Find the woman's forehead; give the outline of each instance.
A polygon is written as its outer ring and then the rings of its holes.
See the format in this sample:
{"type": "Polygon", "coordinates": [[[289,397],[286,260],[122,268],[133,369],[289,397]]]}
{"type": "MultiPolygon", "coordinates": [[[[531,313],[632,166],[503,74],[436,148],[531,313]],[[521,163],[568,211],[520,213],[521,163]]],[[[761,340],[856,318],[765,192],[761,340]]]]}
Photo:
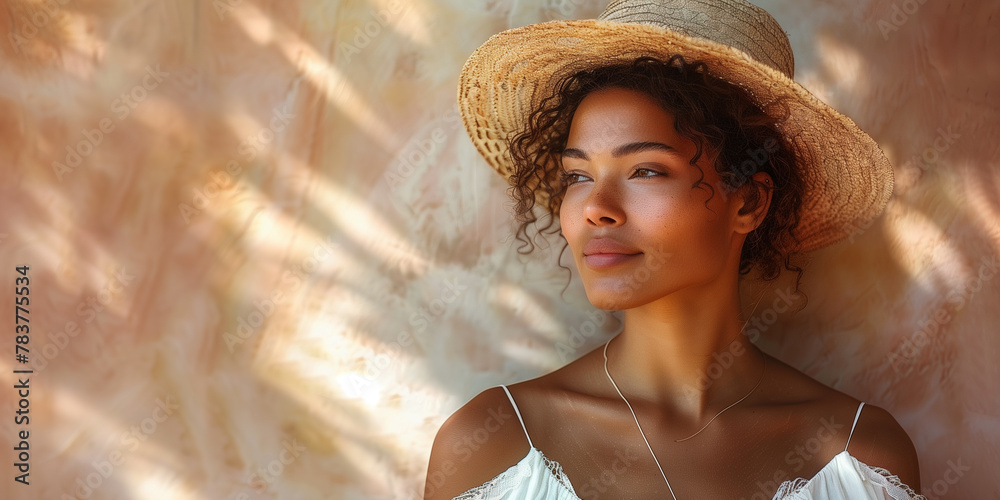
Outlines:
{"type": "Polygon", "coordinates": [[[589,155],[609,154],[625,145],[636,143],[661,143],[690,156],[695,148],[694,143],[676,131],[674,124],[674,116],[663,108],[654,98],[640,91],[618,88],[609,88],[592,92],[583,99],[574,114],[567,139],[566,148],[580,150],[589,155]]]}

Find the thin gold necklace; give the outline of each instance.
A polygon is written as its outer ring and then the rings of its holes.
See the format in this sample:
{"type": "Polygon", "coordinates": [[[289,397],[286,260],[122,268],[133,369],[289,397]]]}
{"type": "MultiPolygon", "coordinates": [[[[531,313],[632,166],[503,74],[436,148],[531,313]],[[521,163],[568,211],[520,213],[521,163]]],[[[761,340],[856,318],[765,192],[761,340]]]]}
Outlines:
{"type": "MultiPolygon", "coordinates": [[[[612,378],[608,369],[608,365],[607,348],[613,338],[606,343],[603,351],[604,357],[604,367],[609,380],[628,407],[649,450],[667,485],[673,499],[677,499],[668,480],[640,425],[633,409],[612,378]]],[[[741,402],[751,395],[762,382],[766,368],[766,356],[764,356],[761,376],[751,391],[741,398],[719,412],[700,429],[689,437],[674,441],[679,442],[685,441],[695,436],[701,432],[722,413],[741,402]]]]}

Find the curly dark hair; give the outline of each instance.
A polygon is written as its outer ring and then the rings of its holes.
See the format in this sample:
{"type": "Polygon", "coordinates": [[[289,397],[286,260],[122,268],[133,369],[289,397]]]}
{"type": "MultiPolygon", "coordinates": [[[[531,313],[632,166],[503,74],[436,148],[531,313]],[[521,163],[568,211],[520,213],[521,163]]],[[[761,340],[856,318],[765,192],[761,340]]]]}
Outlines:
{"type": "MultiPolygon", "coordinates": [[[[561,79],[554,89],[530,115],[524,129],[506,141],[515,167],[507,191],[514,201],[515,218],[519,224],[515,237],[522,243],[517,252],[530,253],[535,247],[528,235],[529,226],[534,226],[539,233],[561,233],[561,228],[553,229],[566,188],[558,175],[562,152],[566,145],[571,121],[578,106],[590,92],[608,88],[635,90],[649,95],[674,117],[674,126],[678,133],[694,142],[698,151],[689,162],[694,168],[706,148],[717,155],[714,166],[723,181],[722,190],[741,192],[747,202],[741,213],[752,211],[764,200],[751,184],[768,189],[767,185],[750,178],[757,171],[768,172],[775,184],[771,204],[761,224],[747,235],[741,254],[739,276],[744,276],[757,266],[762,280],[772,281],[780,275],[782,268],[798,272],[794,291],[798,292],[803,270],[790,261],[798,252],[786,250],[798,241],[792,232],[798,226],[804,183],[794,166],[800,154],[776,126],[789,115],[787,106],[781,100],[759,106],[749,91],[711,75],[703,62],[688,62],[678,54],[666,61],[646,56],[627,62],[580,71],[561,79]],[[548,220],[544,226],[539,223],[539,215],[548,220]],[[539,214],[536,205],[548,212],[539,214]]],[[[703,181],[703,174],[691,187],[706,186],[713,197],[716,189],[703,181]]]]}

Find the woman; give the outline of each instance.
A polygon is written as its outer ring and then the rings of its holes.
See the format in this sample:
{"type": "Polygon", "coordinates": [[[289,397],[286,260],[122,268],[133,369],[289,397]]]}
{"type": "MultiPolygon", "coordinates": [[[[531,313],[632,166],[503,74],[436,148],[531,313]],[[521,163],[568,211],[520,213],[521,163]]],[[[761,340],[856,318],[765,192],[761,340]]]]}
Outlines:
{"type": "Polygon", "coordinates": [[[803,273],[789,258],[838,241],[882,210],[892,190],[892,168],[869,136],[793,82],[791,52],[783,31],[767,13],[745,2],[613,1],[598,20],[544,23],[500,33],[477,50],[463,68],[459,99],[466,126],[480,153],[511,182],[522,233],[542,215],[556,216],[590,301],[599,309],[624,311],[624,329],[607,343],[549,375],[481,392],[445,422],[433,443],[424,498],[552,498],[795,499],[920,498],[911,488],[920,484],[917,456],[908,435],[888,412],[823,385],[753,346],[740,316],[739,279],[756,268],[764,281],[776,278],[783,267],[803,273]]]}

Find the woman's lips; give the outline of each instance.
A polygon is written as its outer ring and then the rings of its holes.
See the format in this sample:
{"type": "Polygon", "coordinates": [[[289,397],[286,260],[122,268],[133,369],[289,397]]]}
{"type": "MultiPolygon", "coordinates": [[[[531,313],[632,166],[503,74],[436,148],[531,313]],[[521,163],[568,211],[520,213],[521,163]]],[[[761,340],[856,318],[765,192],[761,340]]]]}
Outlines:
{"type": "Polygon", "coordinates": [[[606,254],[620,254],[629,255],[641,253],[639,249],[621,242],[613,238],[605,237],[598,237],[587,242],[582,249],[583,255],[606,254]]]}
{"type": "Polygon", "coordinates": [[[597,254],[584,255],[584,263],[590,268],[597,270],[609,268],[629,261],[643,254],[641,253],[632,254],[610,253],[595,253],[597,254]]]}

